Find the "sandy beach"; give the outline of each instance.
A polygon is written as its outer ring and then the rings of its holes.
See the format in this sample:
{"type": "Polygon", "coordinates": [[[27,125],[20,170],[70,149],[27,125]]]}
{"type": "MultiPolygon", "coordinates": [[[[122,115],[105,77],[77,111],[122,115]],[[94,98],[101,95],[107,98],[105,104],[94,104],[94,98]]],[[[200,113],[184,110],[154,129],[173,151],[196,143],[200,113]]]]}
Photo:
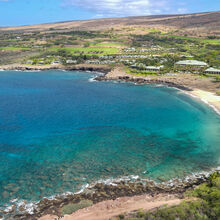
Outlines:
{"type": "Polygon", "coordinates": [[[195,97],[195,98],[199,98],[202,101],[208,104],[219,114],[220,114],[220,96],[215,95],[214,93],[198,89],[194,89],[192,92],[188,92],[188,94],[189,94],[195,97]]]}
{"type": "MultiPolygon", "coordinates": [[[[79,210],[70,215],[66,215],[58,219],[65,220],[104,220],[115,219],[114,217],[124,213],[129,213],[133,211],[138,210],[148,211],[165,205],[170,206],[177,205],[185,199],[179,199],[178,195],[162,194],[157,195],[153,197],[145,194],[145,195],[129,197],[122,197],[115,200],[109,200],[98,203],[90,207],[79,210]]],[[[41,220],[55,220],[59,218],[54,215],[47,215],[38,219],[41,220]]]]}

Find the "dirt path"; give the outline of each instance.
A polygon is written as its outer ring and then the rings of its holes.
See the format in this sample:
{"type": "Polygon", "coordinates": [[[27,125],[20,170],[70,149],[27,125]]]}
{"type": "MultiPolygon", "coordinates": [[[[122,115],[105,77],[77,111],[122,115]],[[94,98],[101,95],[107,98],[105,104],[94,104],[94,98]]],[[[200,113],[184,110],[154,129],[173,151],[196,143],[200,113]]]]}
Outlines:
{"type": "MultiPolygon", "coordinates": [[[[123,213],[128,213],[137,210],[142,209],[146,211],[149,210],[165,205],[171,206],[174,205],[178,205],[184,199],[179,199],[177,195],[161,194],[154,197],[147,195],[136,196],[130,197],[124,197],[113,200],[104,201],[96,204],[90,207],[79,210],[76,212],[70,215],[66,215],[63,217],[59,219],[63,220],[108,220],[111,218],[123,213]]],[[[58,217],[50,215],[41,218],[38,220],[53,220],[58,219],[58,217]]]]}

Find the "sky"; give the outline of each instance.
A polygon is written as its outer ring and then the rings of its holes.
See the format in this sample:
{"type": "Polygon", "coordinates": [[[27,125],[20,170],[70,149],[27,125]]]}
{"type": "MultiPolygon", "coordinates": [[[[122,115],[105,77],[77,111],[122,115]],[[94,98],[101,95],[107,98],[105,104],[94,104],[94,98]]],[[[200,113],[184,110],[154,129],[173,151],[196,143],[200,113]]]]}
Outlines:
{"type": "Polygon", "coordinates": [[[92,19],[112,17],[139,16],[145,15],[166,14],[176,14],[200,12],[216,11],[220,11],[220,0],[0,0],[0,26],[14,26],[46,23],[63,21],[76,20],[92,19]]]}

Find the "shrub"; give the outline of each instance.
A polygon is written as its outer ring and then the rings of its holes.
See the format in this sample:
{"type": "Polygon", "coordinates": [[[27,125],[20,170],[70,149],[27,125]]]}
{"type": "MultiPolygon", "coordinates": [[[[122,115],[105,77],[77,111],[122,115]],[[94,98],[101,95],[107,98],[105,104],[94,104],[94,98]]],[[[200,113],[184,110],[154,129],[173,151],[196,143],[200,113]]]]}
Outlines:
{"type": "Polygon", "coordinates": [[[220,90],[215,93],[220,96],[220,90]]]}
{"type": "Polygon", "coordinates": [[[90,46],[90,44],[91,43],[88,42],[84,43],[83,47],[84,46],[86,48],[90,46]]]}
{"type": "Polygon", "coordinates": [[[140,218],[144,217],[145,215],[145,213],[141,210],[140,209],[137,213],[137,217],[140,218]]]}
{"type": "Polygon", "coordinates": [[[118,217],[120,218],[118,219],[125,219],[125,216],[122,214],[121,213],[118,217]]]}
{"type": "Polygon", "coordinates": [[[62,207],[62,211],[61,209],[63,215],[68,214],[72,214],[72,213],[77,211],[77,210],[85,208],[90,206],[93,205],[93,202],[89,200],[83,200],[78,203],[72,204],[68,204],[62,207]]]}
{"type": "Polygon", "coordinates": [[[220,82],[220,76],[216,76],[215,79],[216,82],[220,82]]]}

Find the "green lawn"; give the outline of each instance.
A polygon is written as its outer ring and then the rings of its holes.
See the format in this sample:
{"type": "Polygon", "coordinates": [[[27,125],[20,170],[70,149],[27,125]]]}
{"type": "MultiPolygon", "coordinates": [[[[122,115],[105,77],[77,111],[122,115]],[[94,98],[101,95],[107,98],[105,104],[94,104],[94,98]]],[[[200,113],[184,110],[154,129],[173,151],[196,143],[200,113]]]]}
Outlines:
{"type": "Polygon", "coordinates": [[[101,47],[97,47],[93,46],[95,47],[87,47],[83,48],[85,47],[79,48],[67,48],[53,47],[49,48],[49,50],[56,51],[60,49],[65,49],[72,53],[76,55],[82,53],[80,52],[84,52],[85,56],[86,54],[90,55],[94,53],[92,52],[102,52],[96,55],[116,54],[120,52],[120,50],[116,48],[101,47]]]}
{"type": "Polygon", "coordinates": [[[206,39],[198,38],[183,36],[172,35],[168,35],[166,36],[175,38],[188,40],[199,41],[204,43],[213,44],[220,44],[220,40],[212,39],[206,39]]]}
{"type": "Polygon", "coordinates": [[[0,47],[0,50],[8,50],[13,51],[24,50],[28,50],[29,48],[15,47],[0,47]]]}
{"type": "Polygon", "coordinates": [[[143,30],[153,33],[157,33],[166,34],[166,33],[156,29],[150,28],[144,28],[143,30]]]}
{"type": "Polygon", "coordinates": [[[126,44],[118,42],[101,42],[103,43],[99,43],[94,46],[100,47],[104,46],[115,47],[122,46],[126,46],[126,44]]]}

